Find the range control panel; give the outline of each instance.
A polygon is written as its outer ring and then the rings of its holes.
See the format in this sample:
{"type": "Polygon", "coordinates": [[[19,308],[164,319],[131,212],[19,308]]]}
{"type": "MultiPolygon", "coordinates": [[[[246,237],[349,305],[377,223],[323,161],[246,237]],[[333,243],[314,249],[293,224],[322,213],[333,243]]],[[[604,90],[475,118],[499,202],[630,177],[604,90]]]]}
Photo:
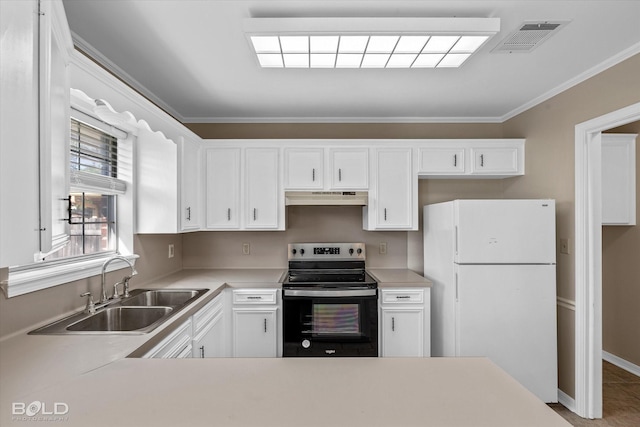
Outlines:
{"type": "Polygon", "coordinates": [[[365,260],[365,243],[293,243],[288,245],[288,260],[365,260]]]}

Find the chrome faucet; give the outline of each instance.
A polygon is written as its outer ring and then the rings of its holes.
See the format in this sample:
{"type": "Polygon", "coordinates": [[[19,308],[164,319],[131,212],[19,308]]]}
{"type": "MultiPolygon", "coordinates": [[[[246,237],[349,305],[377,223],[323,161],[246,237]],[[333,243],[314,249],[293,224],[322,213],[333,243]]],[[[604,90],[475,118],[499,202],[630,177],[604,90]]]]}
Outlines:
{"type": "MultiPolygon", "coordinates": [[[[128,283],[132,276],[136,275],[137,272],[131,262],[126,258],[120,255],[116,255],[106,260],[102,266],[101,277],[101,294],[100,303],[104,303],[108,300],[106,292],[105,281],[106,268],[111,262],[115,260],[119,260],[123,261],[128,264],[131,270],[131,274],[123,279],[124,284],[123,295],[124,296],[128,295],[128,283]]],[[[117,289],[118,288],[114,287],[114,293],[113,298],[117,298],[117,289]]]]}

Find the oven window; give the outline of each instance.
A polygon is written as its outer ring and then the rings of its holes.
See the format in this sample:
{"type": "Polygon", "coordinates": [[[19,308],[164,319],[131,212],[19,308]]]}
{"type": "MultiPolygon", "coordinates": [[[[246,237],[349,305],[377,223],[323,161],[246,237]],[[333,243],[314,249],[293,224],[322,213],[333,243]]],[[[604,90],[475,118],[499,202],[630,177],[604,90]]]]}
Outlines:
{"type": "Polygon", "coordinates": [[[360,334],[360,327],[359,304],[313,304],[313,333],[318,334],[360,334]]]}

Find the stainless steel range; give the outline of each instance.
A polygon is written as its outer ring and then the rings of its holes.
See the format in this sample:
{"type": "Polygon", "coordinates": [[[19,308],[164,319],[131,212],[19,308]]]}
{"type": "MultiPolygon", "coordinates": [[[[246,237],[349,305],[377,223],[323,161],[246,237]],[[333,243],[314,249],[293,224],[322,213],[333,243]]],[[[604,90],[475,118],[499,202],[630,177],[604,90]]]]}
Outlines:
{"type": "Polygon", "coordinates": [[[288,245],[289,270],[283,285],[283,357],[360,356],[370,356],[374,357],[378,355],[378,332],[377,283],[365,270],[365,243],[302,243],[288,245]]]}

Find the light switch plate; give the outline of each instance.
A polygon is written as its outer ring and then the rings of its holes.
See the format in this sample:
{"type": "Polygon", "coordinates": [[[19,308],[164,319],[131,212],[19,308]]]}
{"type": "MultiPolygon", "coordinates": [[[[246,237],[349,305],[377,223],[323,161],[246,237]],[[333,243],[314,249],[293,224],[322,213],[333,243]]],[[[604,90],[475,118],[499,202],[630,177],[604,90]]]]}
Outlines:
{"type": "Polygon", "coordinates": [[[387,242],[380,242],[379,249],[379,253],[383,255],[387,254],[387,242]]]}
{"type": "Polygon", "coordinates": [[[570,254],[570,242],[568,238],[561,238],[560,241],[560,253],[565,254],[570,254]]]}
{"type": "Polygon", "coordinates": [[[175,253],[174,244],[169,244],[168,247],[168,257],[169,259],[174,257],[175,253]]]}
{"type": "Polygon", "coordinates": [[[245,255],[249,255],[250,253],[250,243],[243,243],[242,246],[242,253],[245,255]]]}

